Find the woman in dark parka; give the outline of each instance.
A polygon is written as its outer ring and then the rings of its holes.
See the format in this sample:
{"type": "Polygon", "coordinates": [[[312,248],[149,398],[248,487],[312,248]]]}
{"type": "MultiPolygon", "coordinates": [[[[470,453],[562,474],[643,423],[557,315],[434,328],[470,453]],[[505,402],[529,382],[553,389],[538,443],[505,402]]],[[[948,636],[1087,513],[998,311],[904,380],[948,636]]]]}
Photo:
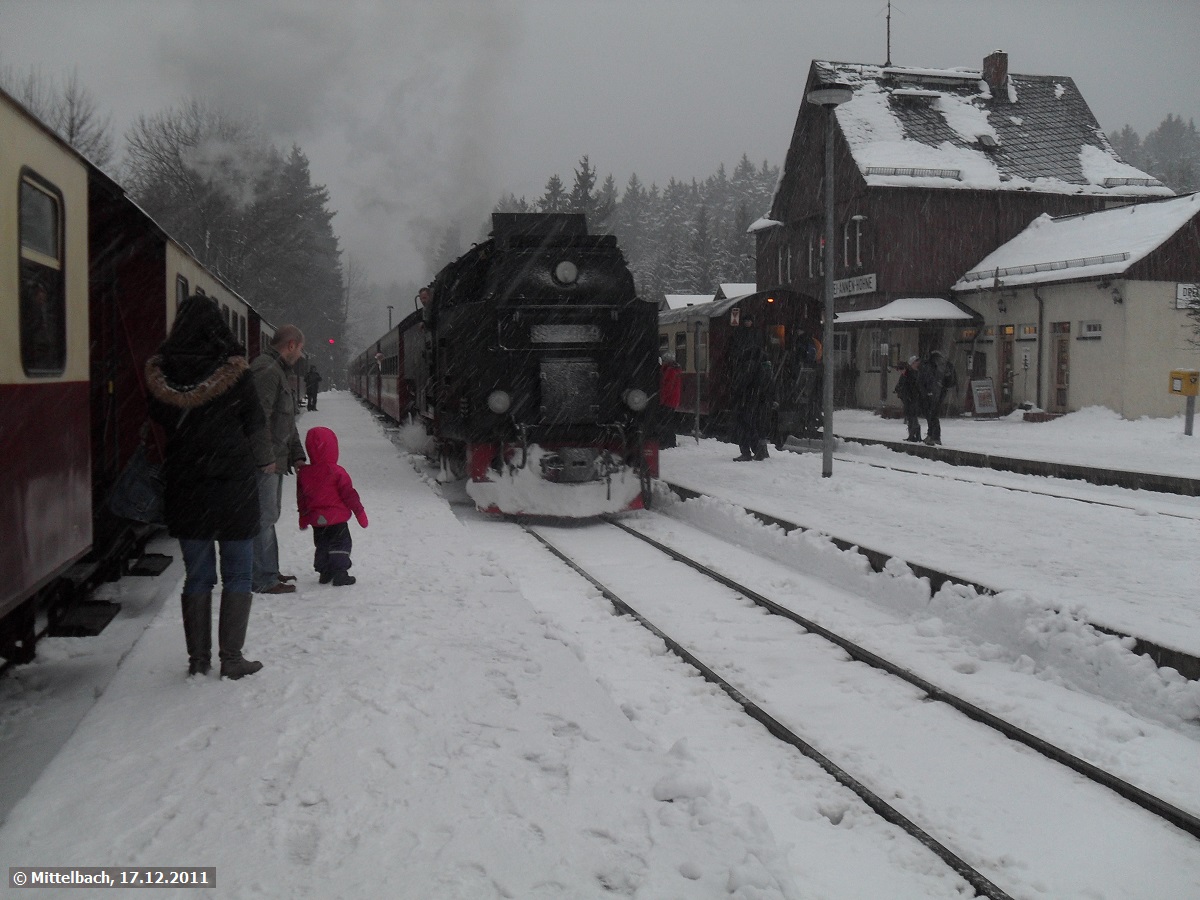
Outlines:
{"type": "Polygon", "coordinates": [[[245,659],[242,652],[250,612],[253,539],[259,528],[257,469],[273,467],[273,456],[263,414],[244,353],[211,299],[197,294],[183,302],[167,339],[145,367],[151,415],[166,431],[164,512],[170,535],[179,539],[185,567],[182,607],[185,638],[189,655],[189,675],[207,674],[211,667],[212,592],[217,582],[217,547],[219,543],[222,590],[218,634],[221,676],[236,679],[261,670],[262,663],[245,659]]]}

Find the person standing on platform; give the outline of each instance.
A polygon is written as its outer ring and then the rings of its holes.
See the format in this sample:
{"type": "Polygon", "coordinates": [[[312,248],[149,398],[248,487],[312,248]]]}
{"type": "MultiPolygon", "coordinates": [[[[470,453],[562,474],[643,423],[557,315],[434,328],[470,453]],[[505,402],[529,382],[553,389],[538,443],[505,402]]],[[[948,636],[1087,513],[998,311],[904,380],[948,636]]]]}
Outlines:
{"type": "Polygon", "coordinates": [[[673,354],[665,351],[660,358],[660,385],[658,403],[660,421],[659,436],[660,447],[668,448],[677,446],[675,412],[681,403],[682,383],[682,370],[673,354]]]}
{"type": "Polygon", "coordinates": [[[260,670],[263,663],[245,659],[242,653],[252,601],[253,544],[260,522],[256,473],[274,467],[272,451],[250,369],[244,353],[212,300],[195,294],[183,302],[165,342],[144,367],[151,415],[166,431],[164,511],[169,534],[179,539],[185,570],[181,600],[185,640],[189,658],[188,676],[206,675],[211,669],[212,631],[212,592],[218,580],[218,547],[221,585],[218,632],[221,677],[237,680],[260,670]]]}
{"type": "Polygon", "coordinates": [[[322,377],[315,367],[309,367],[304,377],[306,387],[307,411],[317,411],[317,396],[322,377]]]}
{"type": "Polygon", "coordinates": [[[296,405],[289,381],[289,373],[303,353],[304,335],[296,325],[284,325],[277,330],[269,345],[252,363],[251,370],[271,439],[274,457],[273,468],[258,475],[260,529],[254,543],[253,591],[257,593],[280,594],[295,592],[295,576],[280,574],[278,547],[275,525],[281,514],[282,483],[284,475],[305,464],[306,458],[295,424],[296,405]]]}
{"type": "Polygon", "coordinates": [[[913,355],[908,359],[894,391],[901,401],[908,434],[905,440],[911,442],[921,442],[919,412],[921,407],[920,400],[920,388],[918,382],[919,356],[913,355]]]}
{"type": "Polygon", "coordinates": [[[928,360],[920,366],[918,377],[921,399],[927,419],[927,431],[924,443],[933,446],[941,446],[940,412],[945,397],[948,391],[957,385],[957,376],[952,366],[940,350],[935,350],[930,353],[928,360]]]}

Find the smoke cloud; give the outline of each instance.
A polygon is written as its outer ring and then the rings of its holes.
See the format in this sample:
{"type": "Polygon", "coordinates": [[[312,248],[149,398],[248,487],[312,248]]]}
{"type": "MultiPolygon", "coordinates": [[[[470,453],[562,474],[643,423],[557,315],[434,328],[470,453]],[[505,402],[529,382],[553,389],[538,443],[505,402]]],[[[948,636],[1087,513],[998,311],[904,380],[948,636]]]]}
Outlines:
{"type": "Polygon", "coordinates": [[[161,37],[160,63],[184,92],[254,121],[283,152],[297,143],[310,159],[314,181],[328,186],[343,249],[364,265],[371,280],[419,283],[427,277],[419,252],[430,243],[430,235],[456,224],[473,237],[502,192],[492,153],[502,118],[506,81],[520,45],[521,9],[511,2],[349,0],[337,3],[288,4],[286,16],[268,0],[238,3],[238,16],[208,15],[203,5],[192,6],[183,26],[161,37]]]}

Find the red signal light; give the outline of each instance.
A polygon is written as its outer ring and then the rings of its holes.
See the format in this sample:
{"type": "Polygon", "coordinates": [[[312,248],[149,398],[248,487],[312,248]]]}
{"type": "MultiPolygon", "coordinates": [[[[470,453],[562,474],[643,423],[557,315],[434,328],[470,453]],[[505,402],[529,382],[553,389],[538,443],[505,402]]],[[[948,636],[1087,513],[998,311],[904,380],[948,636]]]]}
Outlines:
{"type": "Polygon", "coordinates": [[[331,338],[327,340],[330,345],[334,345],[336,343],[335,339],[331,338]]]}

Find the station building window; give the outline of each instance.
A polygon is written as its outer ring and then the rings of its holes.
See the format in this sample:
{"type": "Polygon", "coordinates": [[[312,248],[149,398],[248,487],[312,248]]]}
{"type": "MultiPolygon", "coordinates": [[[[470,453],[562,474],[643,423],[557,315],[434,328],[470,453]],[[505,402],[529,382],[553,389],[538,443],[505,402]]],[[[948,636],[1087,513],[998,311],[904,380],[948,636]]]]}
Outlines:
{"type": "Polygon", "coordinates": [[[61,375],[65,368],[66,348],[66,305],[62,194],[52,185],[27,171],[21,174],[19,201],[20,291],[20,342],[22,365],[27,377],[61,375]]]}

